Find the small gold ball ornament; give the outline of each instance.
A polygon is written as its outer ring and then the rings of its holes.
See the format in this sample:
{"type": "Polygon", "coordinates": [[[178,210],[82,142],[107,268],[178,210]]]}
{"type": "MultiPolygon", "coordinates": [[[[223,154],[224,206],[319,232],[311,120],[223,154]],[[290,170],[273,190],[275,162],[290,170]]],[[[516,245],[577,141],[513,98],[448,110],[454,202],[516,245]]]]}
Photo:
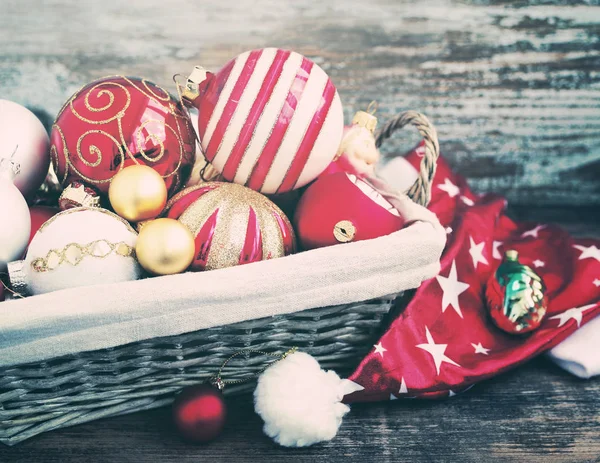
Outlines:
{"type": "Polygon", "coordinates": [[[155,275],[167,275],[180,273],[186,270],[194,259],[195,251],[195,245],[193,235],[185,226],[175,219],[160,218],[145,223],[139,233],[135,249],[138,261],[145,270],[155,275]]]}
{"type": "Polygon", "coordinates": [[[132,165],[123,169],[114,176],[109,187],[109,199],[112,207],[117,214],[130,221],[135,222],[155,218],[161,213],[166,204],[167,198],[167,187],[161,175],[152,168],[144,165],[132,165]]]}

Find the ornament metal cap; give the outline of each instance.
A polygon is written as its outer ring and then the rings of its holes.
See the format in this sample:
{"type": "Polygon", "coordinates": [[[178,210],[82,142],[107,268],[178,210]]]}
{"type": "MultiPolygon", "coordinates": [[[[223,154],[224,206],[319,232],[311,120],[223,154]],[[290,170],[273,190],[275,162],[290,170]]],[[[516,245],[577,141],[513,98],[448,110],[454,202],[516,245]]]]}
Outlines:
{"type": "Polygon", "coordinates": [[[9,262],[7,265],[7,271],[11,288],[14,292],[23,296],[29,295],[29,288],[27,282],[27,276],[25,272],[25,260],[19,260],[17,261],[9,262]]]}
{"type": "Polygon", "coordinates": [[[187,78],[185,86],[183,90],[182,95],[183,99],[189,102],[193,102],[200,94],[199,85],[207,79],[209,72],[204,68],[200,66],[195,66],[192,71],[187,78]]]}
{"type": "Polygon", "coordinates": [[[100,207],[100,197],[94,190],[78,182],[73,182],[64,189],[59,198],[58,203],[61,210],[63,211],[77,207],[100,207]]]}
{"type": "Polygon", "coordinates": [[[360,111],[356,112],[352,120],[352,124],[367,128],[371,133],[374,133],[378,122],[378,119],[374,115],[377,109],[377,103],[374,101],[369,104],[366,111],[360,111]]]}

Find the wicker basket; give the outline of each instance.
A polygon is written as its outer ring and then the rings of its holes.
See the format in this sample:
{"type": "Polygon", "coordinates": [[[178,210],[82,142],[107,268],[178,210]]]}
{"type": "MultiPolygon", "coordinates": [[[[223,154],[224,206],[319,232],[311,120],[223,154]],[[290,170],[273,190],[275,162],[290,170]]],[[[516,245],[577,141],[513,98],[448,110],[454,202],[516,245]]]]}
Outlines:
{"type": "MultiPolygon", "coordinates": [[[[168,405],[180,388],[207,380],[233,352],[242,349],[253,349],[282,352],[295,345],[317,358],[324,368],[332,368],[343,374],[348,372],[368,350],[394,313],[392,307],[402,308],[403,302],[398,294],[353,304],[317,308],[284,315],[242,322],[164,338],[156,338],[111,348],[68,355],[41,362],[12,366],[0,369],[0,443],[13,445],[40,433],[105,417],[114,416],[168,405]]],[[[425,140],[425,151],[418,179],[407,194],[416,202],[426,206],[430,197],[430,186],[439,152],[436,131],[423,115],[411,111],[404,113],[387,124],[377,136],[378,147],[396,130],[408,124],[415,125],[425,140]]],[[[264,367],[265,358],[240,356],[230,362],[224,374],[229,381],[250,378],[264,367]]],[[[225,388],[225,393],[234,394],[249,390],[255,385],[251,381],[225,388]]]]}

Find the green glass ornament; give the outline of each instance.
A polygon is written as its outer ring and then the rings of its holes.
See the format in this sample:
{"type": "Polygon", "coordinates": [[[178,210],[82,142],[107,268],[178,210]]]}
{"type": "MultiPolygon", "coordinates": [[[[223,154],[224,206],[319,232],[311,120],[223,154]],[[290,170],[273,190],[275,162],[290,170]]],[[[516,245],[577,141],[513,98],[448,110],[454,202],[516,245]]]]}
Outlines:
{"type": "Polygon", "coordinates": [[[514,250],[508,250],[505,254],[504,260],[490,279],[486,287],[486,297],[488,310],[492,320],[501,329],[512,334],[521,334],[530,332],[539,327],[547,311],[548,301],[545,294],[546,288],[542,278],[528,266],[520,263],[518,259],[518,253],[514,250]]]}

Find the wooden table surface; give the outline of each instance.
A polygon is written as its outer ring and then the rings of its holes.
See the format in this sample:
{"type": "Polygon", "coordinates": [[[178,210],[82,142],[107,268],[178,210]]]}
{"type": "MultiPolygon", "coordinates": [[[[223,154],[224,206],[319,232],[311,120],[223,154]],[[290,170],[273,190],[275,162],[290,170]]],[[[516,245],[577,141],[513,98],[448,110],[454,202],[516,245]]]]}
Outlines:
{"type": "MultiPolygon", "coordinates": [[[[106,74],[139,75],[172,89],[171,75],[188,72],[196,63],[215,70],[238,53],[254,47],[275,46],[291,48],[310,56],[328,71],[339,89],[347,118],[373,100],[379,101],[381,121],[404,109],[416,109],[428,115],[437,126],[443,153],[477,191],[496,191],[509,197],[513,216],[563,223],[576,233],[600,236],[598,221],[600,198],[600,13],[598,1],[420,0],[377,0],[313,1],[249,0],[210,2],[206,0],[144,0],[87,2],[19,0],[0,0],[0,96],[54,113],[79,86],[106,74]]],[[[600,380],[580,381],[541,359],[479,385],[463,395],[439,402],[409,401],[354,406],[334,442],[299,450],[282,450],[262,434],[260,419],[253,413],[250,397],[231,398],[229,426],[220,440],[203,448],[183,444],[173,432],[164,409],[90,423],[38,436],[13,448],[0,447],[0,462],[106,462],[288,461],[600,461],[600,380]]],[[[390,149],[398,151],[413,144],[415,136],[396,137],[390,149]]]]}
{"type": "MultiPolygon", "coordinates": [[[[445,400],[399,400],[383,403],[354,405],[345,419],[338,435],[333,441],[305,449],[286,449],[279,447],[263,434],[261,419],[253,412],[252,397],[248,395],[227,399],[230,413],[226,430],[219,440],[205,446],[196,446],[182,442],[174,431],[166,408],[98,421],[47,433],[10,448],[0,445],[0,463],[75,462],[97,463],[130,462],[176,463],[210,461],[320,462],[341,461],[404,462],[481,462],[530,462],[600,461],[600,376],[590,380],[577,379],[542,357],[474,387],[467,392],[445,400]]],[[[574,235],[600,238],[600,217],[589,208],[546,208],[512,207],[508,214],[514,218],[561,224],[574,235]]]]}
{"type": "MultiPolygon", "coordinates": [[[[224,0],[216,2],[205,0],[113,0],[74,2],[67,0],[0,0],[0,97],[44,108],[54,114],[74,91],[93,79],[112,74],[140,75],[173,90],[173,73],[188,74],[195,64],[216,70],[240,52],[256,47],[275,46],[294,49],[313,58],[330,74],[339,91],[348,121],[354,112],[377,99],[382,122],[406,108],[421,111],[430,117],[438,129],[443,154],[466,176],[477,191],[502,191],[513,204],[600,204],[600,9],[598,0],[293,0],[224,0]]],[[[414,142],[397,135],[393,152],[414,142]]]]}
{"type": "Polygon", "coordinates": [[[37,436],[12,448],[0,446],[0,461],[8,463],[66,462],[136,462],[175,463],[211,461],[244,462],[262,461],[319,462],[341,461],[374,462],[431,462],[458,461],[465,462],[496,461],[527,462],[600,461],[600,378],[586,381],[574,378],[543,358],[532,362],[502,376],[477,385],[466,393],[443,401],[398,400],[384,403],[355,405],[345,419],[337,437],[331,442],[304,449],[286,449],[279,447],[263,434],[261,420],[253,411],[251,395],[228,399],[230,413],[227,427],[220,439],[205,446],[195,446],[182,442],[172,429],[168,408],[98,421],[37,436]]]}

